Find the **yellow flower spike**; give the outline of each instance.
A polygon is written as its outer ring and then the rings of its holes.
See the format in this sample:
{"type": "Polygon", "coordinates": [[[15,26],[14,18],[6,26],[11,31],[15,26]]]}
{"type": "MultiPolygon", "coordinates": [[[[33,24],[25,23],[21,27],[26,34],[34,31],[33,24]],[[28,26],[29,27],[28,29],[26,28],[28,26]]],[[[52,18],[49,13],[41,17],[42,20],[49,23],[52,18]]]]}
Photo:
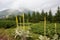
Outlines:
{"type": "Polygon", "coordinates": [[[44,36],[46,36],[46,17],[44,17],[44,36]]]}
{"type": "Polygon", "coordinates": [[[16,24],[18,28],[18,19],[16,15],[16,24]]]}
{"type": "Polygon", "coordinates": [[[23,15],[23,30],[25,31],[24,19],[24,12],[23,15]]]}
{"type": "Polygon", "coordinates": [[[46,17],[44,17],[44,40],[48,40],[46,38],[46,17]]]}

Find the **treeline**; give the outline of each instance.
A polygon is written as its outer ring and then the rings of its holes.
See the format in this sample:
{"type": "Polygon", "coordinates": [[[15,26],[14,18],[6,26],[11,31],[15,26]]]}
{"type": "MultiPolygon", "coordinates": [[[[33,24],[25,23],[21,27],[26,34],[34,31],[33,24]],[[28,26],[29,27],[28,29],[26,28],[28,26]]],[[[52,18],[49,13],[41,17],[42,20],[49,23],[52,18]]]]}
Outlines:
{"type": "MultiPolygon", "coordinates": [[[[46,21],[51,22],[49,23],[56,22],[60,23],[60,8],[59,6],[55,14],[56,15],[53,15],[54,11],[53,14],[51,10],[48,11],[50,12],[44,12],[44,10],[41,11],[43,12],[37,12],[33,11],[32,13],[28,12],[29,13],[24,13],[24,21],[26,22],[37,23],[41,21],[44,21],[44,17],[46,17],[46,21]]],[[[8,28],[14,26],[16,26],[16,17],[15,16],[11,16],[8,18],[0,19],[0,28],[3,27],[8,28]]],[[[23,16],[22,15],[18,15],[18,20],[19,22],[23,22],[23,16]]]]}
{"type": "MultiPolygon", "coordinates": [[[[40,11],[42,12],[36,12],[34,11],[31,13],[32,12],[24,13],[24,18],[25,22],[29,21],[28,22],[36,23],[42,21],[44,21],[44,17],[46,17],[46,20],[51,23],[52,22],[56,22],[60,23],[60,7],[58,7],[56,12],[54,16],[53,14],[54,14],[54,11],[52,14],[52,11],[50,9],[49,12],[44,12],[44,10],[40,11]]],[[[23,22],[23,18],[22,15],[18,15],[19,23],[20,21],[23,22]]],[[[14,16],[9,16],[11,17],[7,18],[7,21],[9,19],[10,20],[14,20],[14,22],[16,17],[14,16]]]]}
{"type": "MultiPolygon", "coordinates": [[[[41,13],[39,12],[34,12],[33,10],[33,13],[27,12],[29,13],[24,13],[25,22],[27,22],[27,20],[30,22],[36,23],[37,22],[44,21],[44,17],[46,17],[46,20],[50,22],[56,22],[60,23],[60,10],[59,6],[55,14],[56,15],[53,15],[54,11],[53,14],[51,10],[48,11],[50,12],[44,12],[44,11],[43,9],[41,13]]],[[[19,20],[23,21],[22,20],[23,17],[19,16],[18,16],[19,20]],[[20,18],[19,19],[19,17],[20,17],[20,18]]]]}

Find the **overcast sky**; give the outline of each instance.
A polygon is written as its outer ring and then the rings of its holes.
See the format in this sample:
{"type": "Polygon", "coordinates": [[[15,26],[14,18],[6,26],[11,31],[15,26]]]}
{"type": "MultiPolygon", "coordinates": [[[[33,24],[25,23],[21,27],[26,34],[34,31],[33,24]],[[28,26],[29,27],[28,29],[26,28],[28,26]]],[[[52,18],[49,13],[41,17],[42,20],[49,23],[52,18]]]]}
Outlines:
{"type": "Polygon", "coordinates": [[[50,9],[54,12],[56,12],[57,7],[60,6],[60,0],[0,0],[0,11],[6,9],[14,9],[25,8],[36,11],[41,11],[43,9],[46,11],[50,10],[50,9]]]}

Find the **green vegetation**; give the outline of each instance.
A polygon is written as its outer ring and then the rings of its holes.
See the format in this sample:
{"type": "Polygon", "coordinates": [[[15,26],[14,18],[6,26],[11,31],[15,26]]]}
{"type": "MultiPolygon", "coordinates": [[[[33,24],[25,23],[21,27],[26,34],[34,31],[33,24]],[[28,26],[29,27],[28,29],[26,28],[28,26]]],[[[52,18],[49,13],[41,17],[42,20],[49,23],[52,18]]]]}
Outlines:
{"type": "Polygon", "coordinates": [[[13,27],[11,28],[16,27],[16,25],[15,21],[11,20],[0,20],[0,28],[9,28],[13,27]]]}
{"type": "MultiPolygon", "coordinates": [[[[34,23],[36,24],[32,23],[32,25],[28,26],[25,27],[28,28],[30,27],[31,28],[30,33],[30,34],[32,37],[33,38],[30,37],[26,39],[32,38],[30,39],[33,40],[38,39],[39,35],[44,35],[44,26],[43,22],[38,22],[40,23],[34,23]]],[[[17,28],[15,28],[3,29],[5,28],[1,29],[0,27],[0,36],[2,33],[4,34],[2,35],[7,34],[6,36],[8,36],[11,40],[19,40],[20,39],[18,35],[17,38],[18,39],[13,38],[15,37],[15,29],[17,28]],[[3,31],[4,31],[5,32],[3,32],[3,31]]],[[[46,25],[47,29],[46,27],[47,32],[46,30],[46,36],[51,37],[55,34],[55,27],[54,23],[51,23],[47,22],[47,27],[46,25]]],[[[60,23],[57,23],[57,27],[56,30],[57,28],[57,33],[60,34],[60,23]]]]}
{"type": "MultiPolygon", "coordinates": [[[[40,35],[44,35],[44,25],[42,21],[41,23],[36,23],[36,24],[34,24],[31,26],[32,29],[31,30],[33,33],[40,34],[40,35]]],[[[55,24],[54,23],[47,23],[47,26],[46,26],[47,28],[46,29],[47,30],[46,33],[47,35],[52,37],[55,34],[55,24]],[[52,36],[51,35],[52,35],[52,36]]],[[[60,31],[60,27],[59,27],[60,26],[60,23],[57,23],[57,27],[56,29],[58,34],[60,34],[59,30],[60,31]]]]}
{"type": "MultiPolygon", "coordinates": [[[[33,11],[33,13],[31,15],[29,11],[28,14],[24,13],[24,21],[25,23],[30,23],[29,27],[28,25],[25,25],[27,31],[28,30],[27,28],[30,28],[29,32],[30,31],[30,36],[32,36],[32,37],[28,37],[27,40],[36,40],[37,39],[39,40],[39,35],[43,35],[44,36],[44,17],[46,17],[47,18],[46,21],[47,21],[47,25],[46,25],[46,36],[51,38],[55,34],[55,23],[57,23],[56,30],[58,35],[60,36],[60,8],[58,7],[58,9],[55,15],[52,15],[52,13],[51,10],[49,11],[49,15],[48,12],[44,12],[44,10],[42,10],[41,15],[40,12],[35,12],[33,11]],[[27,21],[29,21],[27,22],[27,21]]],[[[0,35],[2,35],[0,36],[2,39],[8,38],[9,40],[20,40],[21,38],[18,34],[17,38],[14,38],[16,34],[15,34],[16,32],[15,31],[16,31],[16,27],[18,26],[16,24],[15,16],[13,16],[8,18],[0,19],[0,35]],[[6,37],[4,38],[4,37],[6,37]]],[[[20,25],[24,25],[22,23],[23,22],[23,17],[21,15],[16,16],[18,17],[18,22],[21,23],[20,25]]],[[[22,26],[19,26],[20,29],[22,26]]],[[[19,25],[19,24],[18,24],[19,25]]]]}

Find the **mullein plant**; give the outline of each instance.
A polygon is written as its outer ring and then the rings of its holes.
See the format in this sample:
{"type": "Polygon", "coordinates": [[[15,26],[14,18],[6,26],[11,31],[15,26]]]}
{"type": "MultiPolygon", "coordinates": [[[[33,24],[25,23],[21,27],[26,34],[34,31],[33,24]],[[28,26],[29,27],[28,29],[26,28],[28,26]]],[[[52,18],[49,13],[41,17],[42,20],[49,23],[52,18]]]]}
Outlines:
{"type": "MultiPolygon", "coordinates": [[[[55,33],[53,37],[52,35],[52,39],[46,36],[46,17],[44,17],[44,36],[42,35],[39,36],[39,39],[42,40],[58,40],[58,36],[59,37],[57,33],[57,29],[56,31],[57,26],[55,22],[55,33]]],[[[50,35],[50,30],[48,28],[48,32],[50,35]]]]}
{"type": "MultiPolygon", "coordinates": [[[[23,26],[21,27],[19,27],[18,23],[18,19],[16,15],[16,23],[17,27],[15,31],[16,35],[15,34],[15,38],[19,35],[21,38],[21,40],[26,40],[26,37],[29,37],[29,27],[28,30],[26,30],[24,20],[24,12],[22,18],[23,16],[23,26]]],[[[21,19],[20,18],[20,20],[21,20],[21,19]]],[[[21,22],[20,23],[21,25],[21,22]]],[[[27,24],[28,24],[28,23],[27,22],[27,24]]]]}
{"type": "MultiPolygon", "coordinates": [[[[16,35],[15,34],[15,38],[19,35],[21,38],[21,40],[27,40],[26,37],[30,37],[33,35],[30,36],[30,30],[29,32],[30,28],[27,28],[27,30],[25,25],[24,18],[24,13],[23,16],[23,26],[21,26],[19,27],[18,23],[19,25],[17,15],[16,18],[16,23],[17,27],[15,31],[16,35]]],[[[50,38],[46,36],[46,17],[44,17],[44,36],[40,35],[39,38],[41,40],[57,40],[58,38],[58,36],[56,30],[56,22],[55,25],[55,33],[53,37],[52,36],[53,39],[50,38]]],[[[21,17],[20,19],[20,25],[21,23],[21,17]]],[[[27,19],[27,23],[28,25],[28,21],[27,19]]],[[[48,28],[48,30],[49,30],[49,29],[48,28]]],[[[49,32],[50,34],[50,31],[49,32]]]]}

